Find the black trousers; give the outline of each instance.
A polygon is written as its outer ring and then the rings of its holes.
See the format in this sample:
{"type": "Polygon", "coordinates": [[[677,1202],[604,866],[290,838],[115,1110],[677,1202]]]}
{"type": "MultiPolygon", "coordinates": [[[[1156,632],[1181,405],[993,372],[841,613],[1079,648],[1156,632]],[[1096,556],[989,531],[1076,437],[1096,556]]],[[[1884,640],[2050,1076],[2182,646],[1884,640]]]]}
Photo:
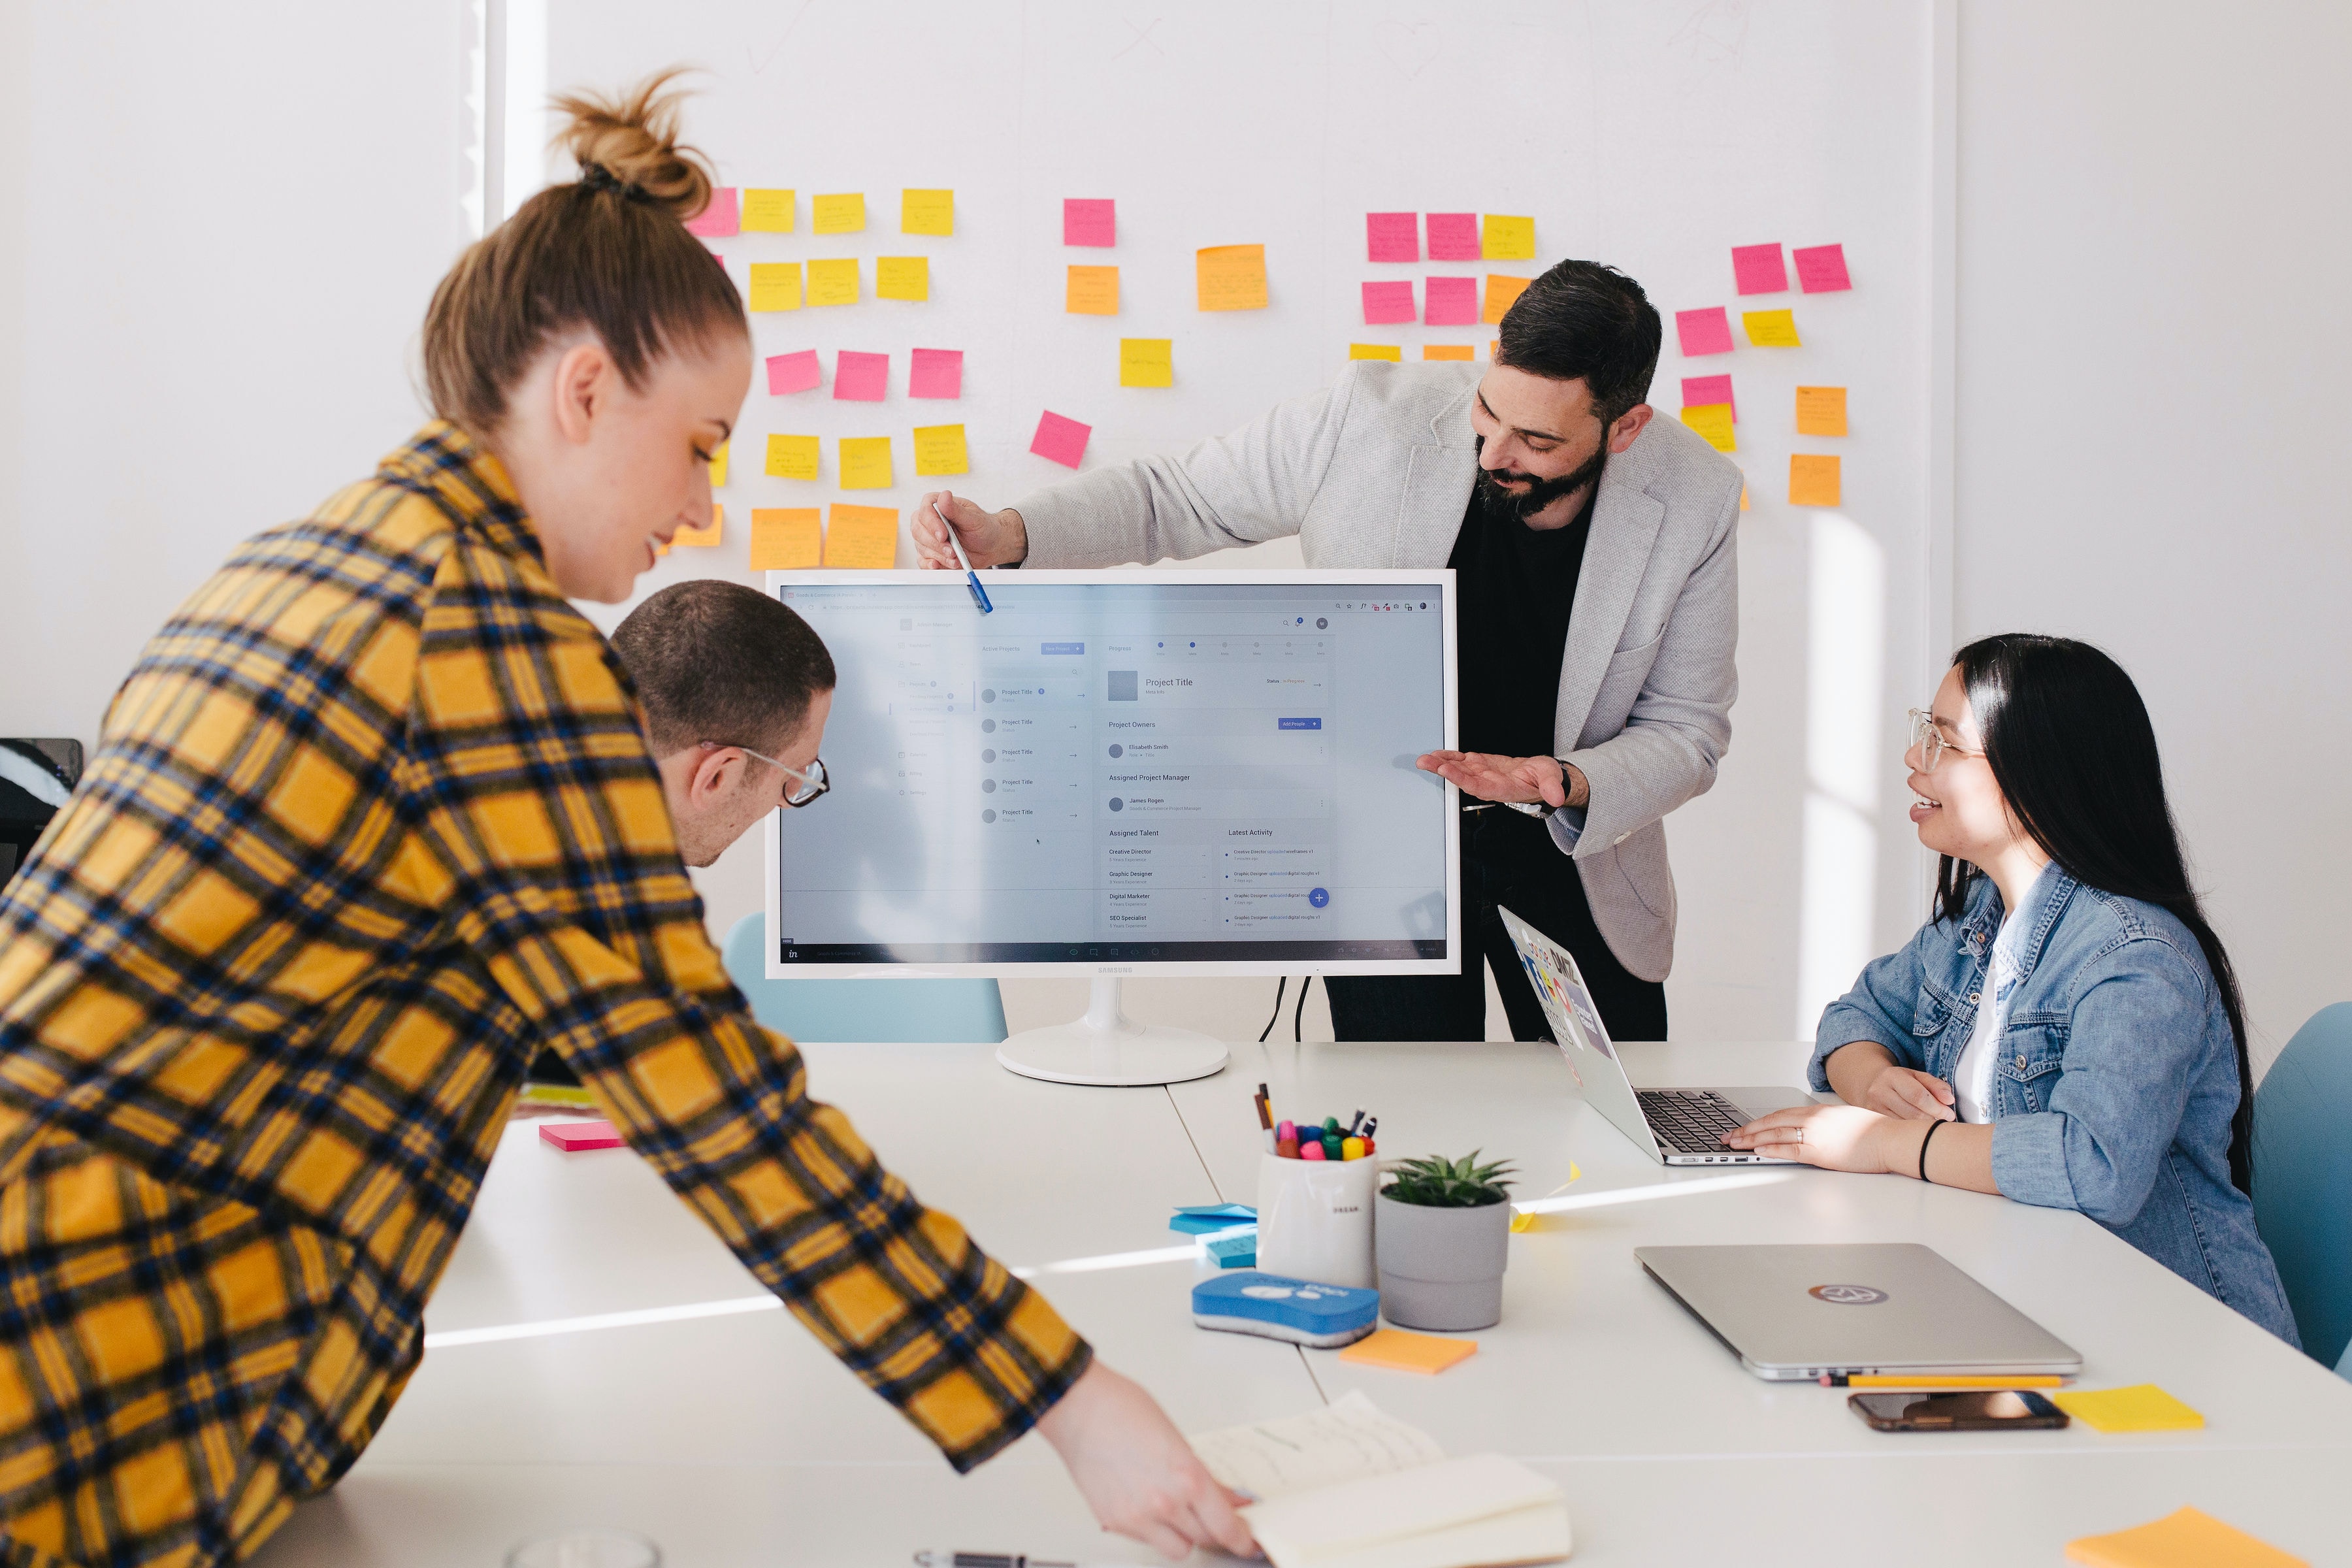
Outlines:
{"type": "Polygon", "coordinates": [[[1336,1038],[1341,1041],[1478,1041],[1486,1035],[1485,964],[1491,962],[1515,1040],[1549,1041],[1552,1033],[1496,909],[1498,903],[1567,949],[1575,958],[1612,1040],[1663,1040],[1668,1037],[1664,986],[1632,976],[1610,952],[1594,922],[1576,868],[1538,820],[1500,806],[1463,814],[1464,953],[1462,973],[1451,976],[1338,976],[1326,979],[1336,1038]]]}

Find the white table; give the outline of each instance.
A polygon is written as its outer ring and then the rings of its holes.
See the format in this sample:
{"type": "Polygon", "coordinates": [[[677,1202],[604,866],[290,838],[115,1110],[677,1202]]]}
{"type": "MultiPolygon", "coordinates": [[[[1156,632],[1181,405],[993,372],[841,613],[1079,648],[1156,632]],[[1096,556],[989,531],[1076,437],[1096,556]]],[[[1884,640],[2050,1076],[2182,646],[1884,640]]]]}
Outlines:
{"type": "MultiPolygon", "coordinates": [[[[1295,1412],[1358,1386],[1458,1453],[1500,1448],[1556,1475],[1570,1496],[1582,1564],[1743,1560],[1810,1563],[2056,1562],[2070,1537],[2139,1522],[2189,1501],[2317,1563],[2340,1552],[2343,1479],[2352,1471],[2352,1390],[2080,1216],[1908,1182],[1778,1168],[1665,1172],[1585,1107],[1549,1047],[1241,1046],[1225,1074],[1165,1090],[1090,1090],[1013,1078],[979,1047],[806,1047],[815,1090],[845,1109],[891,1167],[1039,1284],[1110,1363],[1144,1380],[1188,1430],[1295,1412]],[[1192,1329],[1185,1297],[1196,1269],[1165,1224],[1175,1204],[1254,1200],[1257,1147],[1248,1094],[1262,1080],[1284,1114],[1377,1112],[1383,1156],[1483,1148],[1519,1163],[1522,1196],[1545,1194],[1581,1166],[1568,1208],[1514,1238],[1503,1321],[1463,1365],[1435,1379],[1354,1368],[1326,1353],[1192,1329]],[[1844,1411],[1842,1393],[1756,1381],[1638,1269],[1635,1245],[1735,1240],[1924,1240],[2084,1352],[2085,1386],[2155,1381],[2206,1414],[2203,1432],[2105,1438],[2088,1430],[1925,1436],[1874,1435],[1844,1411]]],[[[1144,1563],[1147,1550],[1098,1535],[1049,1449],[1032,1436],[964,1479],[778,1310],[435,1348],[373,1447],[332,1494],[305,1505],[257,1560],[263,1566],[494,1564],[516,1538],[583,1521],[634,1527],[663,1542],[673,1568],[784,1563],[904,1564],[919,1547],[964,1547],[1144,1563]]],[[[625,1151],[565,1156],[511,1128],[427,1320],[432,1333],[757,1298],[757,1283],[625,1151]]],[[[1628,1047],[1638,1082],[1795,1082],[1802,1046],[1628,1047]]]]}

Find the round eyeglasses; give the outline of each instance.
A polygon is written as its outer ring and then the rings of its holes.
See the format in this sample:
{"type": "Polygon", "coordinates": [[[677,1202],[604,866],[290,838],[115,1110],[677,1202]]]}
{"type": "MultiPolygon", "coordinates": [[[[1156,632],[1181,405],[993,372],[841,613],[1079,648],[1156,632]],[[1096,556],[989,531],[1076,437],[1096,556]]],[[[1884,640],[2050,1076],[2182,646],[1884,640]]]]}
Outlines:
{"type": "Polygon", "coordinates": [[[1910,726],[1909,747],[1920,750],[1923,773],[1935,773],[1944,755],[1983,756],[1983,751],[1966,748],[1946,739],[1933,714],[1926,710],[1912,708],[1908,712],[1910,726]]]}
{"type": "Polygon", "coordinates": [[[796,808],[809,805],[830,789],[829,776],[821,757],[813,760],[805,770],[795,768],[781,760],[740,744],[705,741],[698,743],[705,749],[718,749],[730,745],[749,756],[781,770],[790,783],[782,796],[782,805],[796,808]]]}

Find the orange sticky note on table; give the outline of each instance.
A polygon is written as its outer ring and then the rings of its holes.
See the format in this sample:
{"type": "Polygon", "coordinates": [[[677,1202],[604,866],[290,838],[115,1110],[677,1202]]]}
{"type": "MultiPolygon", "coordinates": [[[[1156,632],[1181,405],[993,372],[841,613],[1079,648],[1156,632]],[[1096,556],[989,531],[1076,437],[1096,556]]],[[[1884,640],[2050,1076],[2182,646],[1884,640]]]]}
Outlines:
{"type": "Polygon", "coordinates": [[[1797,431],[1801,436],[1847,437],[1846,388],[1840,386],[1800,386],[1795,389],[1797,431]]]}
{"type": "Polygon", "coordinates": [[[1731,405],[1718,403],[1687,406],[1681,410],[1681,421],[1719,451],[1729,452],[1737,450],[1731,405]]]}
{"type": "Polygon", "coordinates": [[[2080,1538],[2066,1544],[2066,1560],[2093,1568],[2310,1568],[2309,1563],[2246,1534],[2191,1507],[2184,1507],[2165,1518],[2139,1527],[2104,1535],[2080,1538]]]}
{"type": "Polygon", "coordinates": [[[672,547],[716,547],[721,543],[723,535],[724,510],[722,505],[714,504],[710,523],[699,529],[680,528],[672,538],[672,547]]]}
{"type": "Polygon", "coordinates": [[[824,539],[823,560],[826,567],[889,570],[895,563],[898,513],[893,509],[836,503],[831,507],[824,539]]]}
{"type": "Polygon", "coordinates": [[[1118,268],[1115,266],[1087,266],[1071,265],[1066,268],[1066,313],[1116,315],[1118,311],[1118,268]]]}
{"type": "Polygon", "coordinates": [[[821,553],[821,513],[817,508],[753,509],[749,567],[753,571],[804,569],[818,566],[821,553]]]}
{"type": "Polygon", "coordinates": [[[1350,343],[1349,357],[1352,360],[1377,360],[1402,362],[1402,357],[1401,345],[1359,343],[1350,343]]]}
{"type": "Polygon", "coordinates": [[[1791,455],[1789,496],[1790,504],[1834,507],[1842,504],[1841,459],[1837,455],[1791,455]]]}
{"type": "Polygon", "coordinates": [[[1486,275],[1481,322],[1488,324],[1499,324],[1511,305],[1531,282],[1531,279],[1504,275],[1486,275]]]}
{"type": "Polygon", "coordinates": [[[1475,1341],[1449,1338],[1384,1328],[1339,1352],[1339,1358],[1349,1363],[1430,1374],[1442,1372],[1477,1352],[1475,1341]]]}
{"type": "Polygon", "coordinates": [[[1475,349],[1471,345],[1423,344],[1422,356],[1424,361],[1474,361],[1475,349]]]}
{"type": "Polygon", "coordinates": [[[1267,307],[1268,295],[1263,244],[1203,247],[1196,253],[1196,282],[1198,309],[1203,311],[1261,309],[1267,307]]]}

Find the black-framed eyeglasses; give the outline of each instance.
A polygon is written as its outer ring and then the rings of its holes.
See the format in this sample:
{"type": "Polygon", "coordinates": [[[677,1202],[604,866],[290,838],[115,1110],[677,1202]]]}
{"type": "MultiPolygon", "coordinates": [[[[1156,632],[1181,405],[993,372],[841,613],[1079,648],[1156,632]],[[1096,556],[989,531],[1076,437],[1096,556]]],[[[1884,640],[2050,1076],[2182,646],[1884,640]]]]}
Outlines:
{"type": "Polygon", "coordinates": [[[806,770],[798,769],[778,759],[738,743],[704,741],[698,743],[705,749],[719,749],[730,746],[783,773],[793,784],[782,796],[784,806],[798,808],[813,802],[830,789],[829,776],[821,757],[813,760],[806,770]]]}
{"type": "Polygon", "coordinates": [[[1946,754],[1972,757],[1984,755],[1983,751],[1969,749],[1947,739],[1934,715],[1929,711],[1914,709],[1908,710],[1910,724],[1910,746],[1921,751],[1922,773],[1934,773],[1946,754]]]}

